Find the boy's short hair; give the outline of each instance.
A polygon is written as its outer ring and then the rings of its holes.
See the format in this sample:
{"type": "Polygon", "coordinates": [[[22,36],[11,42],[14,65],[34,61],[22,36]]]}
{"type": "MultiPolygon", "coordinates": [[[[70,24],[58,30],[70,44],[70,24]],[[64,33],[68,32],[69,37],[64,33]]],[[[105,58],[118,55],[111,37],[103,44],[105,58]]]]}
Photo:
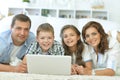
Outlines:
{"type": "Polygon", "coordinates": [[[48,23],[44,23],[38,26],[36,35],[38,35],[40,31],[48,32],[52,32],[54,36],[54,28],[52,27],[53,26],[48,23]]]}

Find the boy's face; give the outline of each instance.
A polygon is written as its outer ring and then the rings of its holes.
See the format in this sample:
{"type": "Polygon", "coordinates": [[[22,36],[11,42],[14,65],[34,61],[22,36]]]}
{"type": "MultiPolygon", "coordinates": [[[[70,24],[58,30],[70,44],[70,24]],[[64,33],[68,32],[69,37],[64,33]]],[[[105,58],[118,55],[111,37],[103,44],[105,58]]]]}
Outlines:
{"type": "Polygon", "coordinates": [[[52,47],[54,40],[54,36],[52,32],[50,32],[40,31],[37,37],[37,41],[42,49],[43,52],[47,52],[48,51],[50,47],[52,47]]]}

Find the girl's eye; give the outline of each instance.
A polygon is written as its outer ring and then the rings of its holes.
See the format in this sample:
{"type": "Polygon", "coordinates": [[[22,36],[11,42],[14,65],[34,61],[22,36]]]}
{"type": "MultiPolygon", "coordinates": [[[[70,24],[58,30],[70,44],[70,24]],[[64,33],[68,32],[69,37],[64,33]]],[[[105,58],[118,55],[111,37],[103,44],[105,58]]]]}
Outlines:
{"type": "Polygon", "coordinates": [[[63,35],[63,38],[67,38],[67,35],[63,35]]]}

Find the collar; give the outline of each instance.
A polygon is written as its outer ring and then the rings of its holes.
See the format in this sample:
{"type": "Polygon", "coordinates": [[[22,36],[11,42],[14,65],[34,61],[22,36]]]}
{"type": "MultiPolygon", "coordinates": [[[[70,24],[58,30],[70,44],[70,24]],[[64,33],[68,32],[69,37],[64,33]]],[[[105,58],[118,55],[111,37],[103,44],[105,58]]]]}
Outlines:
{"type": "MultiPolygon", "coordinates": [[[[13,39],[12,41],[11,32],[8,38],[8,42],[9,44],[13,44],[13,39]]],[[[27,47],[27,43],[26,41],[22,44],[26,47],[27,47]]],[[[22,45],[21,44],[21,46],[22,46],[22,45]]]]}
{"type": "Polygon", "coordinates": [[[95,51],[93,47],[89,45],[88,46],[89,50],[88,48],[89,52],[91,52],[93,55],[95,52],[95,51]]]}
{"type": "Polygon", "coordinates": [[[54,40],[52,47],[49,48],[48,52],[49,54],[53,54],[55,52],[54,45],[56,45],[58,43],[54,40]]]}

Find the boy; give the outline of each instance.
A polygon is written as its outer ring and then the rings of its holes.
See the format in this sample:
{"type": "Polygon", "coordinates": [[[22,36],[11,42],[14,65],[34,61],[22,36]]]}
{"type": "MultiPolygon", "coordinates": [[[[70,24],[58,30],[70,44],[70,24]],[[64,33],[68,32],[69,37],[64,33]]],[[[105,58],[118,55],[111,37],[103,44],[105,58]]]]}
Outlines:
{"type": "Polygon", "coordinates": [[[52,55],[64,55],[64,50],[61,44],[58,42],[54,40],[54,31],[53,27],[49,24],[48,23],[44,23],[40,25],[37,30],[37,32],[36,36],[37,34],[36,41],[33,42],[29,47],[26,52],[28,54],[37,54],[52,55]]]}
{"type": "MultiPolygon", "coordinates": [[[[37,34],[35,35],[37,35],[36,40],[31,43],[26,52],[28,54],[34,54],[49,55],[64,55],[64,50],[62,46],[59,42],[54,40],[54,30],[52,26],[48,23],[44,23],[40,25],[37,30],[37,34]]],[[[26,62],[26,57],[24,57],[23,62],[27,63],[26,62]]]]}

